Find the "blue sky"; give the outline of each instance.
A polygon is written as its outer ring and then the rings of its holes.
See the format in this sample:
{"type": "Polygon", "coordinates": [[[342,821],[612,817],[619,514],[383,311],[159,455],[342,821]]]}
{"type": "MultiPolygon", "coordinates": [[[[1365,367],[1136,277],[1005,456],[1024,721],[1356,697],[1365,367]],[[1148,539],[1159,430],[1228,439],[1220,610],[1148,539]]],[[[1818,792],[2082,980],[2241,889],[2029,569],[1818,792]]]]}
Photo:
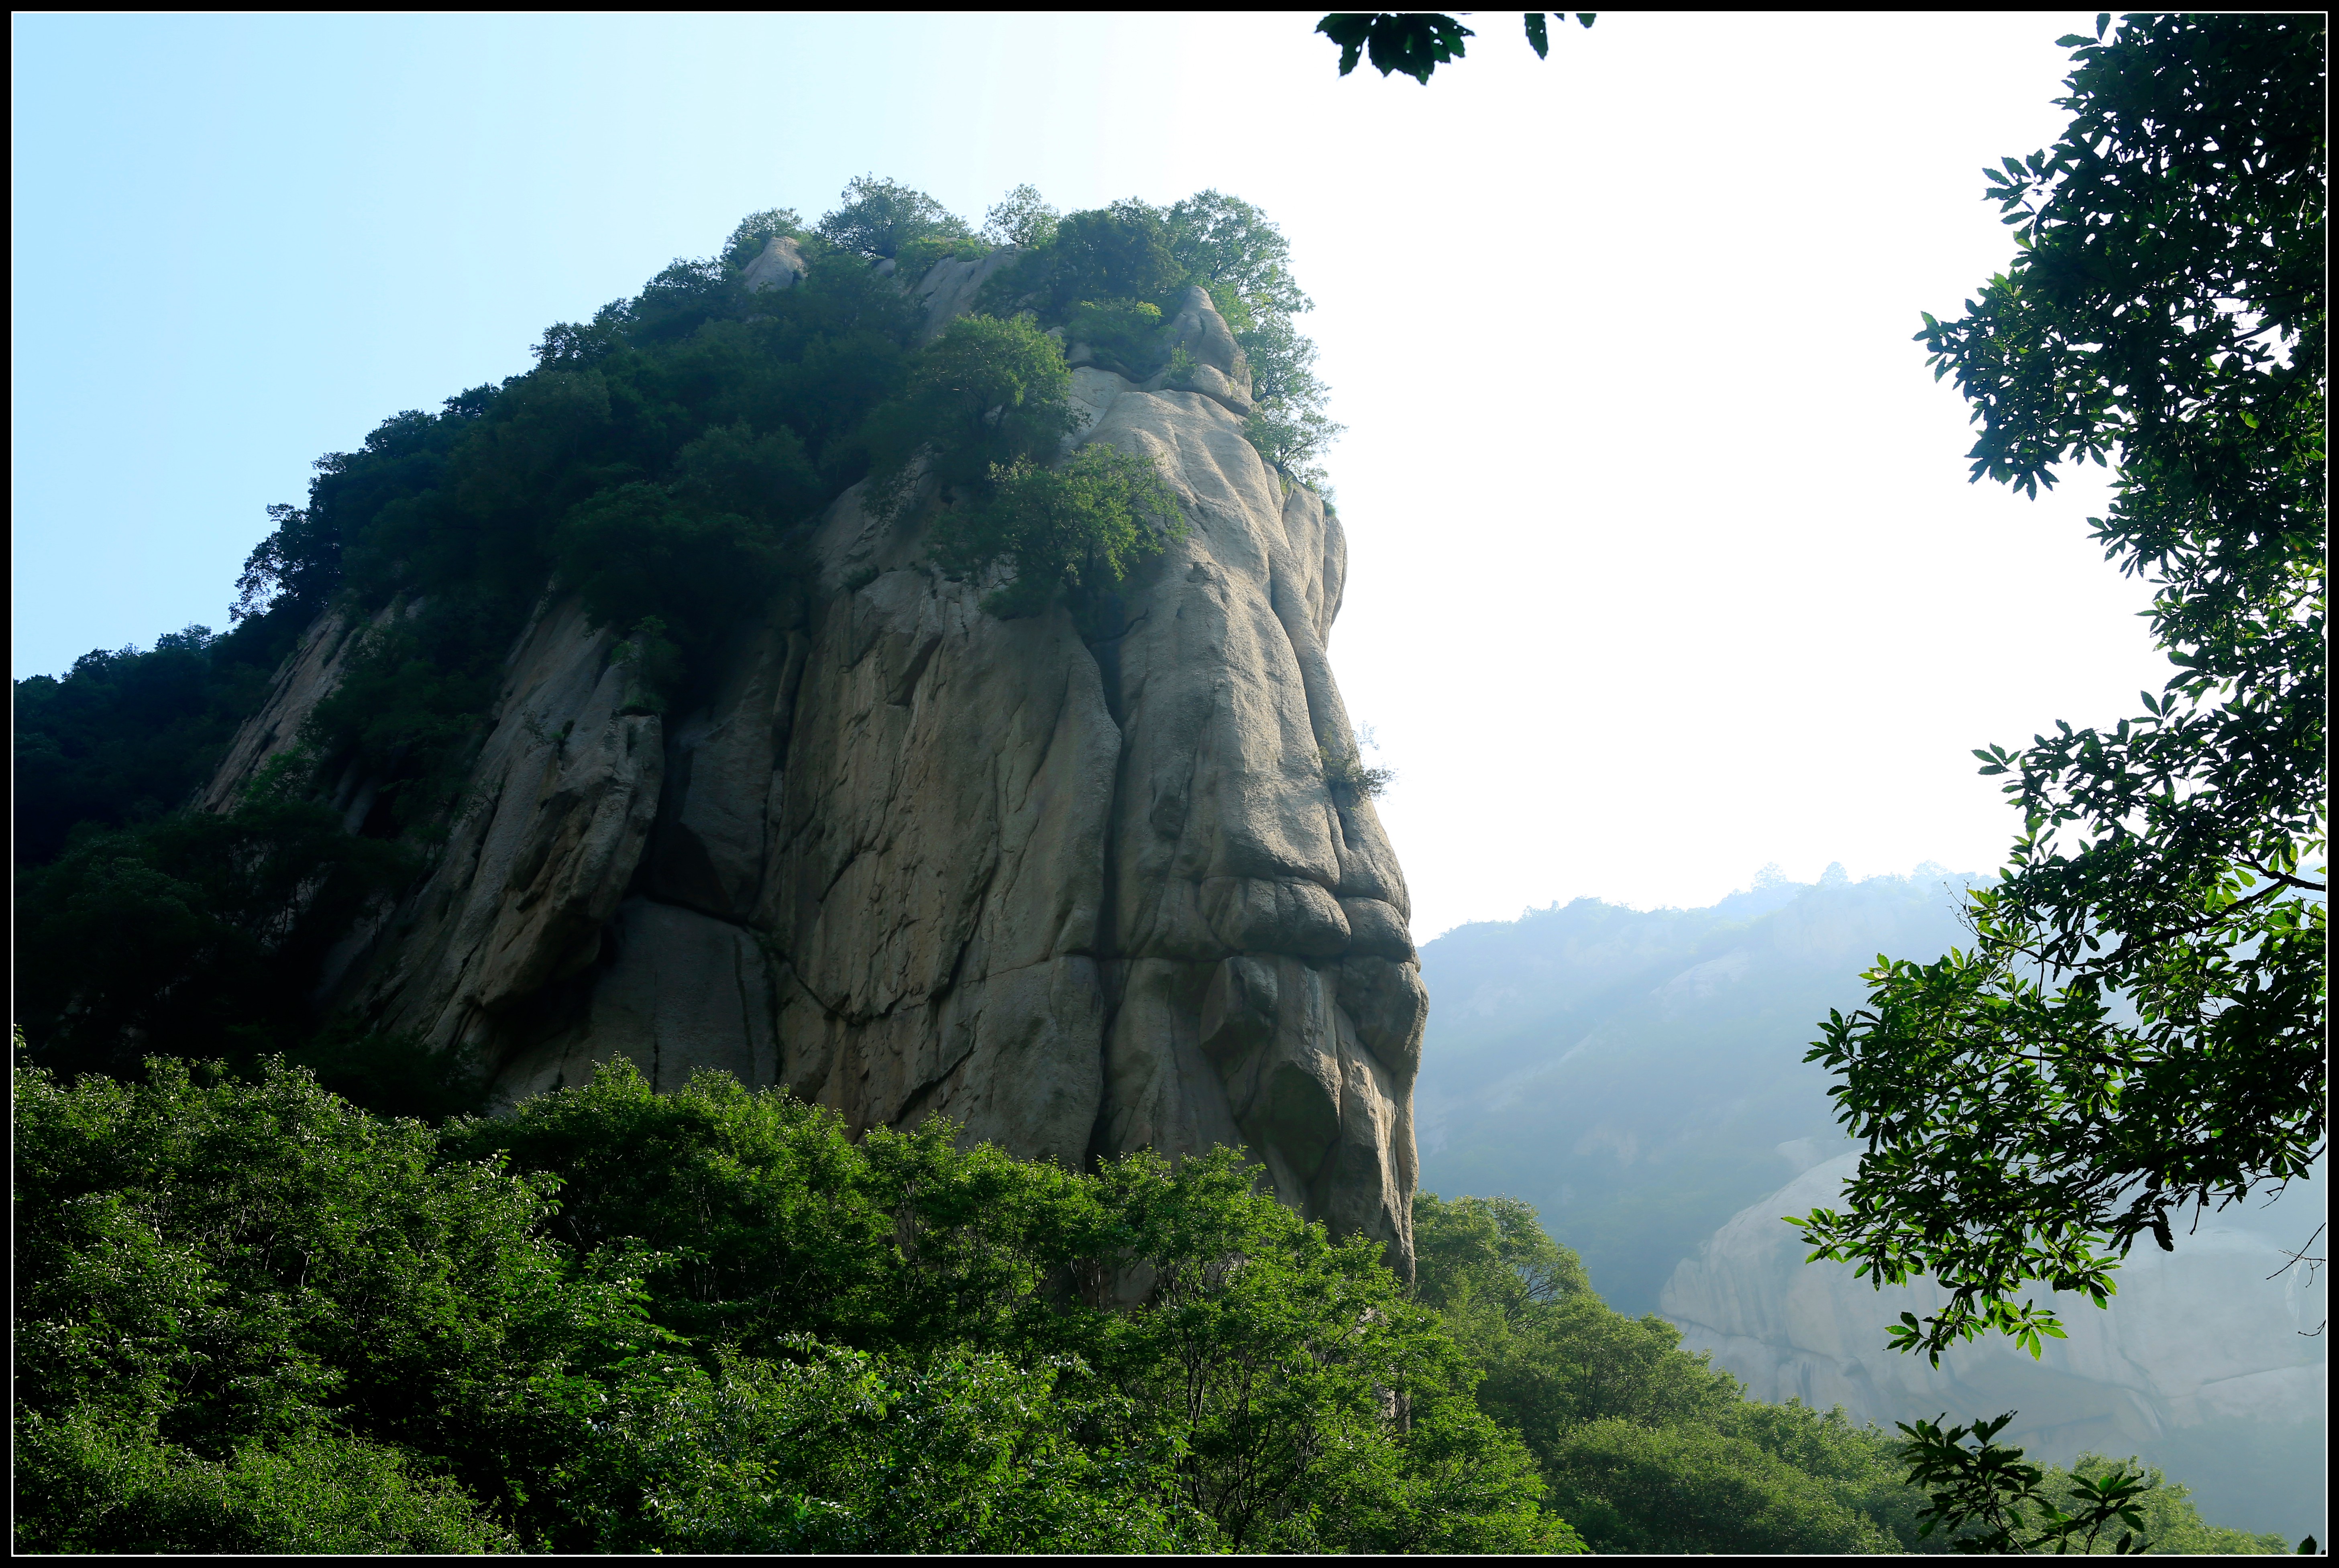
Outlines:
{"type": "Polygon", "coordinates": [[[1329,459],[1351,537],[1352,580],[1332,654],[1351,706],[1400,775],[1383,811],[1415,888],[1420,933],[1587,893],[1642,904],[1710,902],[1775,861],[1794,876],[1994,864],[2015,825],[1967,753],[2051,724],[2116,718],[2166,674],[2136,615],[2147,601],[2084,537],[2103,490],[2091,476],[2036,504],[1965,483],[1965,409],[1908,340],[1920,310],[1950,311],[2008,255],[1978,169],[2053,140],[2064,55],[2051,42],[2089,15],[1654,17],[1612,12],[1534,60],[1507,13],[1471,18],[1485,36],[1428,87],[1362,71],[1343,81],[1308,16],[15,17],[14,24],[15,673],[23,676],[197,620],[217,627],[270,501],[300,501],[312,459],[356,444],[380,418],[523,370],[541,329],[631,291],[674,256],[708,253],[745,211],[782,203],[815,216],[864,170],[915,183],[970,217],[1023,181],[1065,209],[1216,186],[1258,202],[1289,233],[1346,440],[1329,459]]]}

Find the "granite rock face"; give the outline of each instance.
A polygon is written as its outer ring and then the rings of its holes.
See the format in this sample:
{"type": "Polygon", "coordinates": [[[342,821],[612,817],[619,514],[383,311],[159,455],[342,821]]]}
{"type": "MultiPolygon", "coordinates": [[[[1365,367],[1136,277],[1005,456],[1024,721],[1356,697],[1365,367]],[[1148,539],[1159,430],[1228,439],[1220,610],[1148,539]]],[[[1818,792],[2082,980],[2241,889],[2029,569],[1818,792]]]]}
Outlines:
{"type": "MultiPolygon", "coordinates": [[[[1402,873],[1370,804],[1328,784],[1325,759],[1354,745],[1326,651],[1346,576],[1342,530],[1314,494],[1278,476],[1243,437],[1250,377],[1223,321],[1197,289],[1164,330],[1196,368],[1178,387],[1077,370],[1075,435],[1154,459],[1179,498],[1188,528],[1128,585],[1106,634],[1084,636],[1063,610],[1011,623],[982,610],[982,585],[948,582],[921,566],[930,505],[881,519],[847,491],[817,533],[818,590],[737,628],[714,695],[688,713],[628,713],[612,641],[573,601],[548,597],[514,647],[459,817],[423,885],[350,935],[323,984],[366,1020],[477,1054],[507,1100],[581,1080],[596,1061],[627,1055],[664,1088],[716,1066],[755,1085],[782,1083],[867,1129],[948,1114],[972,1138],[1071,1164],[1142,1148],[1177,1158],[1222,1142],[1248,1145],[1287,1201],[1343,1232],[1373,1235],[1410,1272],[1411,1090],[1426,1013],[1402,873]]],[[[209,794],[222,805],[331,687],[352,637],[328,621],[305,642],[209,794]]],[[[942,262],[919,286],[933,330],[963,310],[1003,258],[942,262]]],[[[794,275],[776,242],[755,265],[794,275]]]]}
{"type": "Polygon", "coordinates": [[[742,280],[750,290],[775,289],[784,290],[790,288],[806,273],[807,265],[795,241],[785,235],[775,235],[767,240],[765,250],[747,263],[742,271],[742,280]]]}

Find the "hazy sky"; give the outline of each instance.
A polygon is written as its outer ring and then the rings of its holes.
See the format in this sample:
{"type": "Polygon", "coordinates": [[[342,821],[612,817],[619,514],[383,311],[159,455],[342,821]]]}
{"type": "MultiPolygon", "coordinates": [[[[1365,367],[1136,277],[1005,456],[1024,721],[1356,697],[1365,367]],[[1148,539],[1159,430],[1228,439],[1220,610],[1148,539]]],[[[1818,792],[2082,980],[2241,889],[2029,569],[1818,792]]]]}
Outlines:
{"type": "Polygon", "coordinates": [[[1021,181],[1067,209],[1217,187],[1259,202],[1289,235],[1345,439],[1330,456],[1353,567],[1332,655],[1351,708],[1399,775],[1382,809],[1415,892],[1417,935],[1586,893],[1643,905],[1710,902],[1775,861],[1791,876],[1994,865],[2017,825],[1968,753],[2068,719],[2114,720],[2166,674],[2136,614],[2148,600],[2085,538],[2104,491],[2092,475],[2035,504],[1965,480],[1966,410],[1910,340],[1921,309],[1948,313],[2011,253],[1978,170],[2057,135],[2061,34],[2093,27],[2085,15],[1662,17],[1608,12],[1535,61],[1511,14],[1482,14],[1469,58],[1432,80],[1339,77],[1310,15],[1227,16],[21,17],[14,20],[15,670],[21,677],[195,621],[222,627],[233,577],[273,501],[300,501],[315,456],[355,445],[380,418],[526,369],[540,330],[631,291],[674,256],[709,253],[745,212],[780,203],[815,216],[864,170],[917,184],[971,218],[1021,181]]]}

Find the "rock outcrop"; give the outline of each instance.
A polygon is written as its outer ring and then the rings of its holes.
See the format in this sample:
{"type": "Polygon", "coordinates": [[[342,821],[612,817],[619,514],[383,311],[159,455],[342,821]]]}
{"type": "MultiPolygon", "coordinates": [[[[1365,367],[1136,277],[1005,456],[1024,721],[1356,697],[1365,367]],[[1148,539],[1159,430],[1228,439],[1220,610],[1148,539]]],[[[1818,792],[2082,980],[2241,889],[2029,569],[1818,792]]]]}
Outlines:
{"type": "MultiPolygon", "coordinates": [[[[1188,528],[1126,587],[1109,636],[1086,641],[1065,613],[1002,622],[980,608],[981,590],[923,568],[920,512],[880,519],[847,491],[817,532],[818,592],[737,631],[711,701],[662,716],[627,712],[612,639],[571,600],[548,598],[515,645],[459,817],[426,882],[347,941],[325,982],[333,999],[376,1023],[479,1054],[507,1100],[573,1081],[620,1053],[667,1087],[704,1066],[790,1088],[866,1128],[948,1114],[972,1138],[1072,1164],[1141,1148],[1177,1157],[1222,1143],[1249,1147],[1286,1200],[1344,1232],[1376,1236],[1408,1270],[1415,1159],[1409,1100],[1426,1011],[1401,872],[1370,805],[1327,784],[1326,762],[1354,745],[1326,651],[1346,576],[1342,530],[1314,494],[1278,475],[1243,436],[1250,378],[1223,320],[1196,289],[1164,330],[1191,370],[1140,385],[1092,365],[1075,371],[1076,435],[1154,459],[1177,493],[1188,528]]],[[[348,635],[330,622],[313,633],[210,794],[227,802],[329,688],[348,635]]],[[[935,327],[969,304],[1001,258],[937,266],[920,288],[935,327]]],[[[801,264],[775,241],[755,265],[792,279],[801,264]]]]}

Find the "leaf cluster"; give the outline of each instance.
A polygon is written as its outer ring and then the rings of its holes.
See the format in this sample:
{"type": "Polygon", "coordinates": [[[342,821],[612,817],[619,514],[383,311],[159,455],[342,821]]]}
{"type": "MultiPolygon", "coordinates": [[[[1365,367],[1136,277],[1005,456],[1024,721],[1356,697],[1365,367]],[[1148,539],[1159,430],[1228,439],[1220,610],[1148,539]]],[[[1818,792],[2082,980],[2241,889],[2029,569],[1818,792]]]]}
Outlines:
{"type": "Polygon", "coordinates": [[[252,616],[223,636],[198,625],[159,636],[151,649],[94,650],[79,657],[63,677],[35,676],[14,683],[14,853],[19,869],[47,863],[63,852],[74,827],[116,828],[153,821],[185,804],[213,771],[244,715],[263,701],[272,673],[302,629],[295,614],[252,616]]]}
{"type": "Polygon", "coordinates": [[[816,232],[832,245],[873,260],[897,258],[906,245],[928,239],[969,240],[973,237],[966,223],[930,196],[890,179],[866,174],[851,179],[842,194],[840,206],[819,221],[816,232]]]}
{"type": "Polygon", "coordinates": [[[1025,459],[991,471],[988,499],[945,514],[933,528],[930,556],[945,575],[959,578],[979,577],[1004,567],[1009,579],[985,597],[985,607],[1003,619],[1037,615],[1062,595],[1078,622],[1091,628],[1103,602],[1120,588],[1134,567],[1186,530],[1176,498],[1150,459],[1091,445],[1055,469],[1041,468],[1025,459]]]}
{"type": "Polygon", "coordinates": [[[2066,1478],[2077,1512],[2065,1510],[2048,1491],[2046,1472],[2023,1459],[2021,1450],[2004,1447],[1991,1441],[2012,1417],[2012,1414],[1943,1430],[1938,1419],[1899,1425],[1909,1440],[1904,1453],[1910,1484],[1924,1487],[1930,1499],[1920,1514],[1922,1535],[1941,1528],[1956,1533],[1959,1550],[1976,1554],[2015,1554],[2051,1548],[2058,1553],[2094,1554],[2101,1539],[2113,1554],[2140,1554],[2147,1547],[2140,1500],[2157,1484],[2157,1476],[2117,1464],[2100,1474],[2076,1474],[2066,1478]],[[2116,1540],[2104,1534],[2114,1524],[2121,1528],[2116,1540]],[[1977,1446],[1963,1445],[1969,1433],[1977,1446]]]}
{"type": "Polygon", "coordinates": [[[53,864],[18,873],[16,1020],[45,1060],[74,1070],[135,1072],[145,1054],[219,1056],[242,1060],[300,1045],[320,1023],[308,999],[326,952],[361,911],[406,884],[418,857],[405,845],[342,832],[339,813],[294,795],[281,766],[230,814],[186,813],[124,828],[84,832],[53,864]]]}
{"type": "Polygon", "coordinates": [[[1976,752],[2025,819],[2006,870],[1968,900],[1972,948],[1929,964],[1879,958],[1865,1009],[1830,1020],[1809,1057],[1840,1071],[1839,1118],[1869,1148],[1844,1208],[1797,1220],[1819,1256],[1853,1261],[1880,1284],[1930,1272],[1950,1288],[1944,1311],[1895,1333],[1899,1345],[1932,1353],[1993,1327],[2037,1350],[2053,1316],[2011,1299],[2027,1280],[2107,1297],[2117,1258],[2147,1233],[2165,1249],[2183,1216],[2301,1176],[2322,1149],[2325,1125],[2325,656],[2324,25],[2318,15],[2135,15],[2070,38],[2069,125],[2056,147],[1984,171],[2018,253],[1952,321],[1928,317],[1919,337],[1974,409],[1973,472],[2034,495],[2067,460],[2116,466],[2113,507],[2090,525],[2108,560],[2154,586],[2151,626],[2177,671],[2137,717],[1976,752]]]}
{"type": "Polygon", "coordinates": [[[1470,1367],[1365,1239],[1337,1243],[1263,1193],[1232,1149],[1170,1166],[1142,1154],[1083,1175],[957,1144],[947,1123],[853,1139],[834,1114],[709,1073],[663,1097],[623,1064],[497,1120],[427,1126],[369,1117],[281,1063],[252,1082],[159,1060],[142,1086],[92,1076],[68,1086],[27,1065],[17,1073],[19,1550],[508,1549],[624,1551],[1539,1550],[1567,1544],[1522,1450],[1475,1407],[1470,1367]]]}
{"type": "Polygon", "coordinates": [[[1021,183],[986,212],[981,237],[995,245],[1031,249],[1047,245],[1053,238],[1062,214],[1046,202],[1035,186],[1021,183]]]}
{"type": "Polygon", "coordinates": [[[872,484],[880,508],[900,508],[919,479],[930,477],[946,501],[977,495],[993,469],[1052,457],[1078,424],[1068,406],[1071,378],[1061,346],[1027,315],[1001,318],[975,313],[952,321],[916,360],[902,395],[877,411],[871,422],[872,484]]]}
{"type": "MultiPolygon", "coordinates": [[[[1340,47],[1338,74],[1349,75],[1361,59],[1367,59],[1384,76],[1403,73],[1425,85],[1438,66],[1466,57],[1466,40],[1477,35],[1448,14],[1335,14],[1324,15],[1315,29],[1340,47]]],[[[1554,14],[1523,13],[1525,39],[1539,59],[1548,57],[1548,17],[1554,14]]],[[[1576,18],[1584,28],[1592,27],[1597,14],[1579,12],[1576,18]]]]}
{"type": "Polygon", "coordinates": [[[1158,342],[1145,343],[1133,320],[1147,308],[1166,311],[1189,285],[1204,287],[1235,337],[1252,374],[1254,409],[1246,431],[1265,458],[1308,483],[1322,486],[1319,458],[1342,429],[1325,411],[1329,391],[1314,371],[1317,346],[1297,330],[1292,318],[1313,308],[1293,276],[1288,242],[1260,208],[1213,188],[1164,208],[1130,198],[1092,212],[1034,221],[1024,229],[1026,253],[987,282],[976,308],[997,316],[1029,310],[1042,327],[1062,327],[1070,343],[1087,342],[1114,367],[1143,378],[1160,367],[1165,353],[1158,342]]]}

